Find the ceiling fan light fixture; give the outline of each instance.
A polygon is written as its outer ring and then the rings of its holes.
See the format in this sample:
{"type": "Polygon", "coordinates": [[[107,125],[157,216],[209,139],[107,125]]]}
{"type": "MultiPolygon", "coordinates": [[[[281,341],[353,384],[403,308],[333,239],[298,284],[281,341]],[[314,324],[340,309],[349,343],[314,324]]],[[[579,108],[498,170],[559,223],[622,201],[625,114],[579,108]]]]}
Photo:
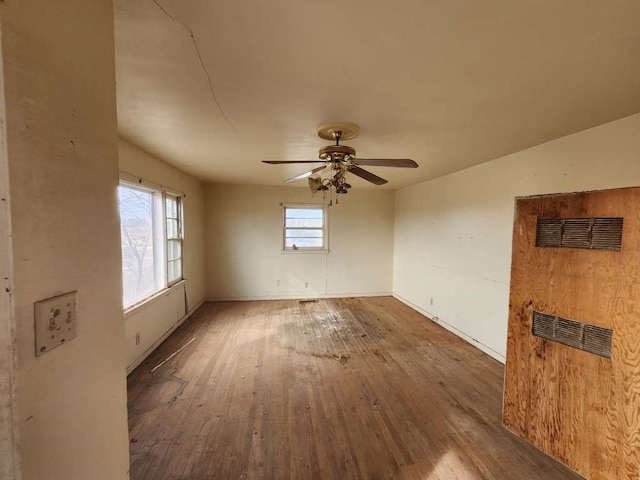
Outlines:
{"type": "Polygon", "coordinates": [[[316,131],[319,137],[328,140],[334,140],[334,144],[321,147],[319,153],[319,160],[264,160],[263,163],[274,164],[308,164],[319,163],[324,165],[286,180],[285,183],[289,183],[306,178],[326,169],[325,173],[331,176],[321,181],[319,176],[309,180],[309,186],[312,193],[334,189],[337,194],[345,195],[352,186],[346,182],[345,175],[350,173],[375,185],[382,185],[389,182],[360,166],[417,168],[418,164],[410,159],[392,159],[358,158],[355,149],[347,145],[341,144],[341,140],[348,140],[357,137],[360,131],[357,125],[350,123],[332,123],[320,125],[316,131]]]}

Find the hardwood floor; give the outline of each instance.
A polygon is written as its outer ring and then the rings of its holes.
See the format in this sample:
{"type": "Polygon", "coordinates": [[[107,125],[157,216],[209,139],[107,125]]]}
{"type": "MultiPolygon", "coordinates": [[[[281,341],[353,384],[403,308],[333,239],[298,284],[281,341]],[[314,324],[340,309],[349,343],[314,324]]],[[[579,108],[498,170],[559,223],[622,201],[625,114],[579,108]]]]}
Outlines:
{"type": "Polygon", "coordinates": [[[545,480],[582,478],[501,427],[502,365],[391,297],[319,300],[315,302],[275,301],[206,303],[129,376],[129,414],[132,479],[370,479],[445,480],[456,479],[545,480]],[[195,337],[195,341],[152,374],[149,370],[195,337]]]}

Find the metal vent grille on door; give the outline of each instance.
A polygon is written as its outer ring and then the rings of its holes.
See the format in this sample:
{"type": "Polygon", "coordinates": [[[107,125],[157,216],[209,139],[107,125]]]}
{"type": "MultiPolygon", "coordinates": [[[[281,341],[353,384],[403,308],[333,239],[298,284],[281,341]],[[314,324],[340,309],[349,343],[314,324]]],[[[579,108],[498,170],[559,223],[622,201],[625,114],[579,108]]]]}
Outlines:
{"type": "Polygon", "coordinates": [[[623,218],[617,217],[613,218],[537,218],[536,247],[575,248],[620,251],[622,243],[623,218]]]}
{"type": "Polygon", "coordinates": [[[611,358],[611,349],[613,330],[581,322],[534,311],[533,318],[533,327],[532,331],[533,335],[560,343],[575,348],[589,352],[607,358],[611,358]]]}

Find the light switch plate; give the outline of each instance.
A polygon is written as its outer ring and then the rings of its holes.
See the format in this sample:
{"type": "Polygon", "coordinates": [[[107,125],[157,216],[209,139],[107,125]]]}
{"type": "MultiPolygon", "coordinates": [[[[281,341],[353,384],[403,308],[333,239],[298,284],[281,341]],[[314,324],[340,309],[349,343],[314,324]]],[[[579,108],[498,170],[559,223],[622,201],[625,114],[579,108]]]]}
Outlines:
{"type": "Polygon", "coordinates": [[[54,297],[36,302],[35,305],[35,326],[36,356],[39,356],[64,343],[77,336],[76,328],[77,324],[77,290],[54,297]]]}

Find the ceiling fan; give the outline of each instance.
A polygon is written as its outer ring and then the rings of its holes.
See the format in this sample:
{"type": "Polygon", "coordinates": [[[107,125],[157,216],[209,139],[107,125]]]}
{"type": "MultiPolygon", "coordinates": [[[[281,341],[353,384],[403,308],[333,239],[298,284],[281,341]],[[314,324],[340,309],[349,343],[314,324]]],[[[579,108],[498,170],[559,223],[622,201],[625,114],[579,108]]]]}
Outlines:
{"type": "Polygon", "coordinates": [[[317,191],[325,191],[332,187],[337,194],[346,194],[351,187],[345,177],[347,173],[351,173],[376,185],[382,185],[388,183],[388,181],[360,167],[361,166],[418,168],[418,164],[410,159],[368,159],[356,157],[356,150],[349,146],[340,144],[340,140],[347,140],[355,138],[360,132],[358,125],[350,123],[333,123],[320,125],[317,129],[318,136],[323,139],[335,141],[335,144],[322,147],[319,152],[319,160],[267,160],[262,162],[269,164],[307,164],[322,163],[323,165],[285,180],[285,183],[291,183],[302,179],[309,178],[309,185],[313,193],[317,191]],[[311,176],[321,173],[324,169],[329,169],[330,175],[325,178],[311,176]]]}

